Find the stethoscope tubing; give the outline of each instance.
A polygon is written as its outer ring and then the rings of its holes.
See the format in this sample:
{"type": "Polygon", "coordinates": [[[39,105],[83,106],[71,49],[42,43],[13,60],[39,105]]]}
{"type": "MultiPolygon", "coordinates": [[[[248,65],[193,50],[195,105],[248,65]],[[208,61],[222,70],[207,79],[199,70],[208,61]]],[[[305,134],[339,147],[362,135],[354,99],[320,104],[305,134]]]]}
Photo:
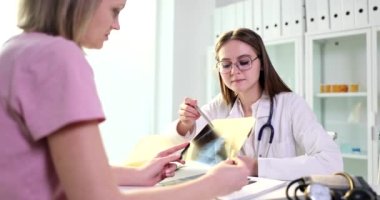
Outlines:
{"type": "Polygon", "coordinates": [[[258,155],[255,156],[262,157],[261,153],[260,155],[259,153],[260,149],[260,145],[262,137],[263,137],[264,129],[269,128],[270,130],[269,142],[268,149],[267,147],[264,155],[265,155],[266,158],[268,155],[269,150],[274,138],[274,128],[271,123],[273,114],[273,102],[274,101],[270,100],[270,109],[269,116],[267,121],[260,129],[258,134],[258,138],[257,151],[256,151],[258,155]]]}

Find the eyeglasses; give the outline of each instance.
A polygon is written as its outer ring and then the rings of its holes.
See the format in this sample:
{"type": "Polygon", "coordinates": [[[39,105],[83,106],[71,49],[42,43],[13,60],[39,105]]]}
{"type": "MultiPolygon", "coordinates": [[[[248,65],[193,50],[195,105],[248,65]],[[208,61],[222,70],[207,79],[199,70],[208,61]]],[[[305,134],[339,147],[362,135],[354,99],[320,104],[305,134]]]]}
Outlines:
{"type": "Polygon", "coordinates": [[[232,61],[226,60],[219,61],[217,64],[217,66],[219,70],[219,72],[223,74],[230,73],[234,65],[241,71],[245,71],[250,69],[252,67],[252,63],[257,59],[258,59],[258,56],[252,59],[251,58],[250,56],[243,56],[238,59],[237,62],[233,63],[232,61]]]}

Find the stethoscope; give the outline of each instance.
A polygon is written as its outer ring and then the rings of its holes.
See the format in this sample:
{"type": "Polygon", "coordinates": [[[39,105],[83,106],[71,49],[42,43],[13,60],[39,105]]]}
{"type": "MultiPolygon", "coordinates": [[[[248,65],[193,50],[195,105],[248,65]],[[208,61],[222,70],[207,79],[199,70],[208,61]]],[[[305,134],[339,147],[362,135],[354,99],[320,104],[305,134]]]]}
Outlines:
{"type": "Polygon", "coordinates": [[[267,148],[266,147],[265,157],[269,156],[268,155],[269,150],[271,145],[273,141],[274,135],[274,129],[271,123],[273,112],[273,103],[271,100],[270,105],[270,109],[269,116],[267,121],[260,129],[258,135],[258,140],[256,154],[259,157],[263,157],[262,154],[259,154],[260,147],[260,143],[263,136],[264,130],[265,128],[270,129],[269,144],[267,148]]]}

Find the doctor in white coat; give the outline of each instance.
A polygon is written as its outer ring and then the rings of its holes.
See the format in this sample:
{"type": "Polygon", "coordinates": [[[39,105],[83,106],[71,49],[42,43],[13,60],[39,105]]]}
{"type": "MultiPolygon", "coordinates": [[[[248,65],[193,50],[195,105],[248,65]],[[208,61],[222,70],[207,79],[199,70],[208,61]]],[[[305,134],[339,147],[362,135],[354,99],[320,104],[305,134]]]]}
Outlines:
{"type": "MultiPolygon", "coordinates": [[[[217,64],[221,89],[221,93],[206,105],[200,108],[210,119],[247,117],[252,115],[256,120],[256,124],[254,129],[247,139],[240,152],[240,156],[251,169],[251,175],[282,180],[292,180],[304,176],[315,174],[330,174],[343,171],[343,161],[338,146],[317,121],[314,114],[303,98],[292,92],[279,77],[271,63],[262,40],[259,35],[249,29],[244,28],[227,32],[220,37],[215,47],[217,64]]],[[[179,113],[179,119],[175,121],[175,128],[178,136],[188,140],[194,137],[208,123],[195,108],[197,101],[188,97],[180,106],[179,113]]]]}

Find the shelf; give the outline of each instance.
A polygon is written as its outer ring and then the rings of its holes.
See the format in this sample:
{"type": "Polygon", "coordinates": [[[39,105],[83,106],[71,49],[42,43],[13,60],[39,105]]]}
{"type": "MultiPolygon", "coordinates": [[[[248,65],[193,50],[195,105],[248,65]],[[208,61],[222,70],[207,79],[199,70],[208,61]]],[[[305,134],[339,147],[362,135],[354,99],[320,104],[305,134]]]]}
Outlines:
{"type": "Polygon", "coordinates": [[[356,159],[367,160],[367,156],[364,154],[349,154],[346,153],[342,154],[343,158],[356,159]]]}
{"type": "Polygon", "coordinates": [[[323,98],[328,98],[332,97],[330,98],[339,97],[367,97],[367,93],[365,92],[346,92],[342,93],[319,93],[315,95],[316,97],[323,98]]]}
{"type": "Polygon", "coordinates": [[[348,36],[361,34],[365,34],[368,32],[369,32],[371,26],[367,26],[365,27],[340,30],[334,30],[312,33],[305,33],[306,38],[310,38],[318,40],[325,40],[338,37],[343,37],[348,36]]]}

